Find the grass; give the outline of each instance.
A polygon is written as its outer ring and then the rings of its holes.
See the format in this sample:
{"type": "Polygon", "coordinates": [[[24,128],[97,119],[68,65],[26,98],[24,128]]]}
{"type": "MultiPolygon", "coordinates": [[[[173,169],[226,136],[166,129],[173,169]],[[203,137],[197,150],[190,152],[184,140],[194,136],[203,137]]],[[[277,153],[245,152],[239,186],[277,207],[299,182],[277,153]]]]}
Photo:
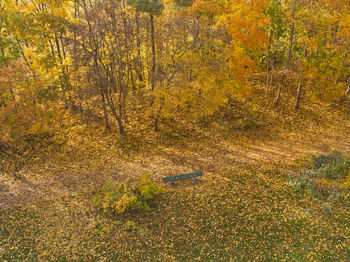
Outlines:
{"type": "Polygon", "coordinates": [[[268,170],[255,166],[236,169],[216,170],[210,179],[194,185],[171,187],[153,203],[153,209],[149,212],[136,211],[119,217],[97,214],[91,206],[92,193],[84,193],[0,211],[0,261],[7,261],[145,261],[263,261],[267,260],[284,261],[345,261],[350,255],[350,203],[342,202],[333,203],[331,213],[323,208],[323,202],[316,198],[300,198],[287,183],[283,168],[268,170]],[[129,230],[125,225],[134,223],[133,230],[129,230]]]}
{"type": "MultiPolygon", "coordinates": [[[[291,172],[288,177],[288,184],[292,187],[294,191],[302,197],[307,197],[311,195],[321,200],[328,202],[337,201],[340,197],[340,199],[348,197],[350,194],[350,186],[347,181],[350,181],[350,157],[342,152],[335,150],[326,155],[313,155],[310,163],[304,168],[297,170],[297,172],[291,172]]],[[[325,203],[325,207],[329,204],[325,203]]]]}

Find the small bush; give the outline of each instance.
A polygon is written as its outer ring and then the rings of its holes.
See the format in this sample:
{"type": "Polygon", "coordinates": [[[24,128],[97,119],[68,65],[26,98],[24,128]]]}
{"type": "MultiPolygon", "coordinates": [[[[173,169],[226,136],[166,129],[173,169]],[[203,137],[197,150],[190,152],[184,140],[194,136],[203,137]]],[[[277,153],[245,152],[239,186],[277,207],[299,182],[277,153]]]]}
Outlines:
{"type": "Polygon", "coordinates": [[[331,154],[326,155],[312,156],[313,164],[313,168],[318,170],[322,173],[325,178],[332,179],[344,179],[349,175],[350,171],[350,157],[341,152],[335,150],[330,153],[331,154]]]}
{"type": "Polygon", "coordinates": [[[335,200],[339,198],[344,198],[349,195],[350,183],[350,157],[343,153],[338,151],[333,151],[327,155],[321,155],[315,156],[313,154],[311,164],[307,169],[301,169],[296,173],[289,175],[287,183],[293,188],[294,192],[303,197],[307,195],[312,195],[317,198],[323,200],[335,200]]]}
{"type": "Polygon", "coordinates": [[[137,228],[137,224],[136,226],[135,222],[128,220],[127,220],[124,225],[126,229],[128,232],[132,232],[136,230],[137,228]]]}
{"type": "Polygon", "coordinates": [[[141,180],[137,183],[131,184],[132,183],[127,184],[125,183],[117,185],[112,184],[104,187],[98,192],[94,200],[96,207],[106,213],[119,214],[123,213],[127,211],[136,210],[143,210],[147,211],[150,210],[149,202],[157,195],[165,191],[150,180],[150,174],[144,174],[141,180]]]}

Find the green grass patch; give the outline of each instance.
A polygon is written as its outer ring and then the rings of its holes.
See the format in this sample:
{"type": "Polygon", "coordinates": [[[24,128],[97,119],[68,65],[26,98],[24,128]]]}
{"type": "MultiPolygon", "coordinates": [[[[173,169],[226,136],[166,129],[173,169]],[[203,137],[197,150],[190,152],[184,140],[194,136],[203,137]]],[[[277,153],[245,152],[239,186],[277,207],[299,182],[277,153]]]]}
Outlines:
{"type": "MultiPolygon", "coordinates": [[[[314,197],[323,201],[332,202],[339,200],[349,199],[350,191],[350,157],[344,153],[337,151],[333,151],[327,155],[313,155],[306,167],[290,173],[288,177],[288,183],[293,189],[296,194],[303,198],[308,197],[314,197]]],[[[325,204],[326,208],[329,204],[325,204]]]]}
{"type": "Polygon", "coordinates": [[[92,203],[95,194],[82,194],[1,211],[0,260],[17,261],[34,261],[38,260],[53,261],[228,261],[271,261],[337,261],[346,260],[350,255],[350,206],[341,200],[329,204],[334,212],[327,212],[323,207],[323,202],[316,198],[302,198],[286,183],[285,170],[278,169],[266,170],[253,167],[248,169],[217,171],[215,175],[201,183],[195,185],[174,187],[154,199],[156,205],[148,212],[141,211],[122,213],[119,217],[97,213],[92,203]]]}

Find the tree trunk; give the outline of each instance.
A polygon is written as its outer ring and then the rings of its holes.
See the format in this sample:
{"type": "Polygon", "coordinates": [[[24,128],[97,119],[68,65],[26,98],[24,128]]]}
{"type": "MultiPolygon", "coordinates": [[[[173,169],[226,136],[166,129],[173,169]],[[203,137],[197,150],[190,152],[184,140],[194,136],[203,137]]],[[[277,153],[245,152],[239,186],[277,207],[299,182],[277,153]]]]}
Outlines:
{"type": "Polygon", "coordinates": [[[264,101],[266,104],[267,101],[269,89],[269,72],[267,72],[266,82],[266,86],[265,95],[264,101]]]}
{"type": "Polygon", "coordinates": [[[286,65],[286,67],[289,67],[291,62],[292,54],[292,50],[294,37],[295,27],[295,21],[294,23],[295,15],[296,11],[297,3],[298,0],[294,0],[293,7],[292,15],[292,19],[291,32],[289,43],[288,57],[286,65]]]}
{"type": "Polygon", "coordinates": [[[108,119],[108,114],[106,104],[105,98],[102,88],[101,91],[101,95],[103,108],[104,114],[105,123],[106,129],[110,129],[110,127],[108,119]]]}
{"type": "Polygon", "coordinates": [[[278,84],[278,90],[274,105],[277,106],[278,106],[280,99],[281,92],[282,90],[282,86],[284,81],[285,75],[283,74],[279,83],[278,84]]]}
{"type": "Polygon", "coordinates": [[[347,95],[350,95],[350,75],[347,82],[348,86],[346,92],[347,95]]]}
{"type": "Polygon", "coordinates": [[[140,31],[139,26],[139,13],[136,9],[135,17],[136,15],[136,35],[137,53],[137,74],[138,80],[142,82],[144,78],[144,73],[142,64],[141,49],[140,31]]]}
{"type": "Polygon", "coordinates": [[[117,118],[117,120],[119,128],[119,133],[123,136],[127,135],[126,134],[124,126],[121,119],[119,118],[117,118]]]}
{"type": "Polygon", "coordinates": [[[266,80],[266,86],[264,102],[266,103],[267,101],[269,89],[270,77],[270,51],[272,38],[270,35],[269,39],[269,43],[267,51],[266,66],[267,71],[266,80]]]}
{"type": "Polygon", "coordinates": [[[158,116],[156,116],[154,123],[154,128],[155,132],[158,132],[159,130],[158,120],[158,116]]]}
{"type": "MultiPolygon", "coordinates": [[[[122,117],[118,115],[113,101],[113,98],[107,94],[106,95],[107,100],[110,110],[111,108],[112,113],[114,116],[118,124],[119,129],[119,133],[124,136],[126,134],[122,119],[122,117]]],[[[119,108],[120,110],[120,105],[119,108]]]]}
{"type": "Polygon", "coordinates": [[[281,91],[281,83],[279,83],[279,87],[277,95],[275,101],[274,105],[277,107],[279,103],[281,91]]]}
{"type": "Polygon", "coordinates": [[[151,78],[151,90],[153,91],[155,87],[155,72],[156,66],[155,43],[154,26],[154,18],[152,13],[150,13],[150,20],[151,34],[151,38],[152,56],[152,61],[151,78]]]}

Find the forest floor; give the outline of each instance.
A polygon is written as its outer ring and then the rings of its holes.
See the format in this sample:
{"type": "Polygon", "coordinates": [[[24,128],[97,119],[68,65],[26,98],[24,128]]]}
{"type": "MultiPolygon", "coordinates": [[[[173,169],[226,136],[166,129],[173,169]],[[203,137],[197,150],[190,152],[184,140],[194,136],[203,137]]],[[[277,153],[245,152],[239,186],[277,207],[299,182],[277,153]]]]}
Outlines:
{"type": "Polygon", "coordinates": [[[47,142],[25,145],[21,152],[7,147],[0,172],[0,261],[32,260],[55,261],[131,261],[242,260],[263,260],[270,259],[282,261],[321,260],[346,260],[350,255],[350,232],[349,205],[332,206],[334,213],[324,211],[323,201],[298,198],[286,185],[286,172],[303,166],[311,154],[324,154],[336,149],[350,154],[350,115],[346,106],[336,110],[316,105],[295,111],[287,109],[270,109],[247,123],[243,122],[240,129],[231,128],[227,121],[206,123],[206,127],[167,126],[159,133],[146,136],[143,130],[124,138],[99,130],[87,129],[85,125],[73,124],[47,142]],[[152,180],[159,183],[164,176],[179,174],[199,170],[203,171],[204,175],[199,184],[179,183],[175,186],[166,185],[167,191],[158,199],[152,212],[127,214],[119,218],[96,215],[91,207],[94,192],[107,183],[138,179],[145,172],[152,174],[152,180]],[[127,230],[124,224],[132,220],[136,226],[131,230],[127,230]]]}
{"type": "MultiPolygon", "coordinates": [[[[103,129],[91,130],[84,125],[75,125],[61,127],[62,132],[47,141],[33,144],[30,140],[19,153],[12,149],[3,149],[0,173],[0,208],[3,208],[58,196],[93,190],[109,182],[114,182],[137,179],[145,172],[152,174],[157,183],[165,176],[200,170],[205,173],[204,180],[208,180],[220,170],[238,166],[256,165],[263,166],[278,163],[283,166],[287,166],[296,160],[314,154],[323,154],[335,149],[350,153],[350,115],[342,108],[338,110],[313,105],[312,110],[308,108],[295,111],[284,109],[276,113],[275,109],[269,111],[265,116],[255,117],[248,124],[252,121],[251,127],[234,129],[225,122],[213,122],[204,127],[186,127],[187,123],[175,126],[166,125],[163,131],[149,135],[147,131],[131,134],[126,138],[122,138],[113,133],[105,133],[103,129]]],[[[347,104],[345,108],[350,108],[347,104]]]]}

